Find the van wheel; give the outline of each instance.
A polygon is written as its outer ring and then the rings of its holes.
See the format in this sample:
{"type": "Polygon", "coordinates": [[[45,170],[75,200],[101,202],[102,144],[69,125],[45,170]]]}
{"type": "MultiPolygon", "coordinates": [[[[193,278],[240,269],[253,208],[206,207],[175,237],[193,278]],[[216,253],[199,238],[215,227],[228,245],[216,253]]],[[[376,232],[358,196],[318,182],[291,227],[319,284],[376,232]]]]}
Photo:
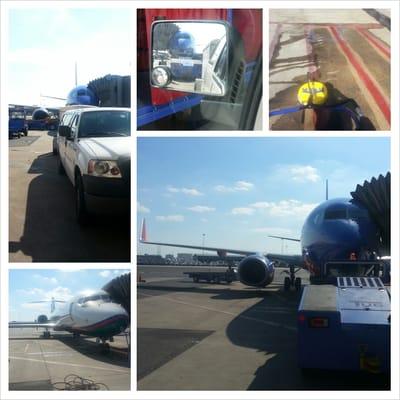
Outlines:
{"type": "Polygon", "coordinates": [[[60,157],[58,159],[58,173],[61,175],[65,175],[65,170],[60,157]]]}
{"type": "Polygon", "coordinates": [[[85,226],[88,222],[89,216],[87,211],[85,199],[85,194],[82,179],[80,175],[78,175],[80,174],[76,175],[75,184],[75,195],[76,215],[77,221],[80,225],[85,226]]]}

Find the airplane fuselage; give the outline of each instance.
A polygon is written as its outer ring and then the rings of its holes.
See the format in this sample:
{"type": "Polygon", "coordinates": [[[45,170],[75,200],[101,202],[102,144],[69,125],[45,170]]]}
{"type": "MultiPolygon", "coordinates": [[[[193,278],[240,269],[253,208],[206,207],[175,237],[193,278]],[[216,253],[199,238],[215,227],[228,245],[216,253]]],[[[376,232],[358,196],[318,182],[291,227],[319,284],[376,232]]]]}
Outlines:
{"type": "Polygon", "coordinates": [[[334,261],[365,260],[369,260],[372,254],[378,252],[379,246],[379,232],[378,228],[371,218],[367,210],[361,205],[349,199],[333,199],[325,202],[316,207],[307,218],[303,226],[301,237],[302,256],[306,267],[310,272],[311,276],[318,276],[322,274],[326,263],[334,261]]]}
{"type": "Polygon", "coordinates": [[[124,331],[129,326],[129,316],[125,309],[119,304],[112,302],[104,292],[99,292],[91,296],[74,298],[68,305],[68,313],[59,319],[56,324],[53,330],[60,331],[67,331],[73,333],[77,333],[95,337],[105,338],[109,338],[124,331]]]}

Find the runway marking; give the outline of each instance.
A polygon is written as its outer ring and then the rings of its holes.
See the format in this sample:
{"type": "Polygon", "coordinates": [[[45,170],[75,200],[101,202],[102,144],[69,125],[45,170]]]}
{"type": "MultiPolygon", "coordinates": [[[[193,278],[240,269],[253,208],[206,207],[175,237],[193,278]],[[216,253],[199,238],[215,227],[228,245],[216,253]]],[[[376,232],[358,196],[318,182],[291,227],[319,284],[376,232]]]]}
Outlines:
{"type": "Polygon", "coordinates": [[[26,353],[29,346],[29,344],[27,343],[24,350],[24,353],[26,353]]]}
{"type": "MultiPolygon", "coordinates": [[[[267,321],[256,318],[240,315],[230,312],[216,309],[186,302],[170,298],[164,295],[163,298],[172,302],[202,309],[209,311],[215,312],[243,319],[262,323],[270,326],[282,328],[293,331],[297,331],[298,330],[294,327],[269,321],[267,321]]],[[[158,296],[142,293],[142,295],[150,297],[158,297],[158,296]]]]}
{"type": "Polygon", "coordinates": [[[59,362],[55,361],[47,361],[35,359],[20,357],[11,356],[8,358],[18,360],[35,362],[49,364],[67,366],[78,367],[94,369],[110,371],[115,372],[120,372],[127,373],[128,371],[120,369],[113,369],[101,367],[99,367],[87,365],[68,363],[59,362]]]}
{"type": "MultiPolygon", "coordinates": [[[[342,37],[337,27],[333,26],[329,27],[329,29],[333,38],[355,72],[354,75],[356,79],[360,79],[376,104],[382,113],[388,125],[388,129],[390,126],[390,106],[387,100],[377,84],[375,82],[373,78],[366,68],[362,64],[361,59],[352,50],[342,37]]],[[[379,113],[376,117],[379,118],[379,113]]]]}
{"type": "Polygon", "coordinates": [[[390,62],[390,48],[384,44],[372,34],[368,31],[359,27],[356,27],[356,30],[367,39],[368,42],[376,49],[377,49],[379,54],[388,61],[390,62]]]}

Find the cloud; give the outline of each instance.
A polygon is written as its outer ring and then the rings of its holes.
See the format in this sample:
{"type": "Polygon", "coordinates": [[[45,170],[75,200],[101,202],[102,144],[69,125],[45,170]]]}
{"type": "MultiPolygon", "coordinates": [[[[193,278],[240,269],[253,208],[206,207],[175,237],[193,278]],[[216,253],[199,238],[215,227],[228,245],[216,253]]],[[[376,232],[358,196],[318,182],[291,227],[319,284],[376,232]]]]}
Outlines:
{"type": "Polygon", "coordinates": [[[251,230],[256,233],[267,234],[273,235],[290,237],[290,235],[293,235],[293,231],[290,229],[283,228],[277,227],[258,227],[260,228],[255,228],[251,230]]]}
{"type": "Polygon", "coordinates": [[[40,280],[40,282],[46,284],[50,284],[57,285],[58,283],[57,279],[55,277],[51,277],[43,276],[38,274],[34,274],[33,277],[36,279],[40,280]]]}
{"type": "Polygon", "coordinates": [[[291,179],[294,181],[301,182],[316,182],[320,180],[320,177],[318,173],[317,169],[309,165],[295,165],[290,167],[289,171],[291,175],[291,179]]]}
{"type": "Polygon", "coordinates": [[[183,222],[184,220],[184,216],[182,215],[169,215],[165,216],[156,216],[156,220],[162,222],[183,222]]]}
{"type": "MultiPolygon", "coordinates": [[[[62,300],[67,301],[72,298],[72,294],[70,288],[59,286],[49,291],[44,290],[40,288],[32,288],[24,290],[25,289],[18,290],[17,292],[22,295],[31,297],[33,301],[51,301],[52,298],[55,298],[57,300],[62,300]]],[[[22,305],[26,308],[32,308],[32,306],[29,302],[22,305]]]]}
{"type": "Polygon", "coordinates": [[[254,188],[254,184],[250,182],[242,181],[236,181],[233,186],[230,186],[218,185],[214,187],[214,190],[221,193],[228,193],[244,191],[248,191],[254,188]]]}
{"type": "Polygon", "coordinates": [[[173,193],[182,193],[191,196],[201,196],[204,194],[194,188],[184,188],[186,187],[181,188],[177,188],[172,186],[168,186],[167,189],[168,192],[173,193]]]}
{"type": "Polygon", "coordinates": [[[189,207],[188,210],[199,213],[203,213],[215,211],[216,209],[213,207],[211,207],[198,205],[197,206],[189,207]]]}
{"type": "Polygon", "coordinates": [[[150,213],[150,209],[146,207],[139,202],[137,202],[137,212],[140,213],[150,213]]]}
{"type": "Polygon", "coordinates": [[[130,271],[126,270],[113,269],[111,270],[103,270],[99,272],[99,276],[106,278],[110,277],[111,275],[118,276],[116,275],[121,275],[130,271]]]}
{"type": "Polygon", "coordinates": [[[249,205],[249,207],[263,211],[274,217],[281,217],[294,216],[304,218],[318,205],[314,203],[303,203],[297,200],[289,199],[291,200],[282,200],[278,202],[257,202],[249,205]]]}
{"type": "Polygon", "coordinates": [[[240,207],[236,208],[233,208],[231,212],[234,215],[250,215],[254,214],[254,209],[247,207],[240,207]]]}

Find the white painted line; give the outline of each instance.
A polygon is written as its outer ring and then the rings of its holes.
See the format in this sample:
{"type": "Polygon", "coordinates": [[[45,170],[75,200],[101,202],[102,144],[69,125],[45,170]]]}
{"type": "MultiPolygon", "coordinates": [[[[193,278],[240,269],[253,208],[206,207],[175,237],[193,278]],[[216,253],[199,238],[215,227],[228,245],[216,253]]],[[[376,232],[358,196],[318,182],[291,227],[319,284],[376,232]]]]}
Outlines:
{"type": "MultiPolygon", "coordinates": [[[[284,328],[291,331],[295,331],[298,330],[294,327],[269,321],[262,320],[260,319],[236,314],[231,312],[219,310],[194,304],[172,299],[166,296],[162,296],[162,298],[176,303],[181,304],[192,307],[203,309],[209,311],[220,313],[242,319],[263,323],[263,324],[275,327],[284,328]]],[[[156,296],[142,293],[142,295],[150,297],[160,297],[156,296]]]]}
{"type": "Polygon", "coordinates": [[[24,350],[24,353],[26,353],[29,346],[29,344],[27,343],[24,350]]]}
{"type": "MultiPolygon", "coordinates": [[[[86,365],[67,363],[60,362],[54,361],[45,361],[46,364],[50,364],[66,366],[78,367],[94,369],[116,372],[128,373],[129,367],[125,370],[119,369],[113,369],[101,367],[86,365]]],[[[33,359],[21,357],[10,356],[9,358],[12,359],[26,361],[36,362],[40,363],[44,363],[44,361],[43,360],[33,359]]]]}

